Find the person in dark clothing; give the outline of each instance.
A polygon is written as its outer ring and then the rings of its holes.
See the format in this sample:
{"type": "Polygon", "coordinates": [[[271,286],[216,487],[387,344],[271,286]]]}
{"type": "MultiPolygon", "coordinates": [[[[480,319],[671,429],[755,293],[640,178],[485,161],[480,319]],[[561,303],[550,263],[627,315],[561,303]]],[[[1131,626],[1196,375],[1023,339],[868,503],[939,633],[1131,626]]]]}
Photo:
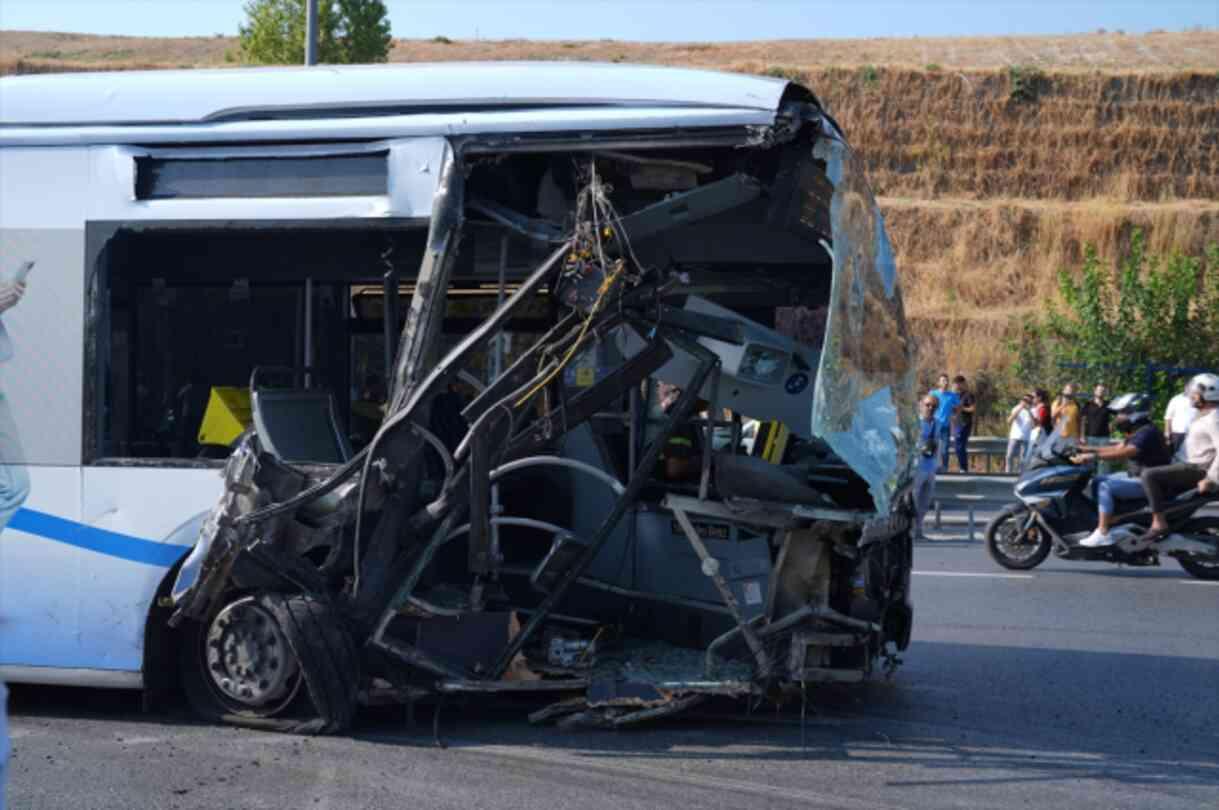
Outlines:
{"type": "Polygon", "coordinates": [[[923,539],[923,525],[924,519],[932,504],[938,467],[939,443],[939,432],[936,413],[940,403],[934,394],[928,394],[920,401],[920,437],[914,483],[914,504],[916,515],[914,539],[923,539]]]}
{"type": "Polygon", "coordinates": [[[1143,485],[1139,477],[1143,469],[1162,466],[1171,463],[1171,452],[1162,434],[1150,419],[1150,397],[1144,394],[1125,394],[1115,399],[1109,406],[1111,412],[1118,414],[1115,425],[1128,435],[1123,444],[1097,447],[1084,446],[1081,453],[1072,459],[1077,464],[1091,463],[1100,460],[1127,461],[1128,473],[1100,476],[1096,480],[1099,515],[1097,528],[1079,544],[1086,547],[1106,546],[1114,542],[1108,531],[1119,500],[1133,500],[1145,498],[1143,485]]]}
{"type": "Polygon", "coordinates": [[[962,473],[968,473],[968,444],[972,431],[974,418],[976,410],[976,402],[974,396],[968,389],[966,377],[959,375],[953,380],[953,389],[960,398],[956,424],[953,433],[953,441],[959,468],[962,473]]]}
{"type": "MultiPolygon", "coordinates": [[[[1111,413],[1108,406],[1107,389],[1103,384],[1099,384],[1094,387],[1093,398],[1083,405],[1082,414],[1085,443],[1089,446],[1101,447],[1109,444],[1111,429],[1111,413]]],[[[1098,464],[1098,474],[1104,474],[1108,473],[1108,465],[1101,460],[1098,464]]]]}
{"type": "Polygon", "coordinates": [[[1107,390],[1105,386],[1099,384],[1095,387],[1093,398],[1083,405],[1084,433],[1088,445],[1100,445],[1111,436],[1111,413],[1109,409],[1109,402],[1106,398],[1107,390]]]}

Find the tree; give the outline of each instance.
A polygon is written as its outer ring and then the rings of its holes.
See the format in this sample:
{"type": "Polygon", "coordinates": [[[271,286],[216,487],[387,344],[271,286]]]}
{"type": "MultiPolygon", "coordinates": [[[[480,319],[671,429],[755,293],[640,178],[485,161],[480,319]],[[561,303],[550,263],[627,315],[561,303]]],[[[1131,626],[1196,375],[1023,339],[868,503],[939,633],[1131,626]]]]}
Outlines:
{"type": "MultiPolygon", "coordinates": [[[[1128,255],[1114,268],[1103,266],[1093,246],[1086,247],[1082,269],[1061,271],[1059,281],[1061,304],[1049,303],[1044,315],[1025,320],[1015,343],[1018,376],[1029,384],[1048,384],[1086,375],[1107,382],[1114,392],[1146,389],[1148,366],[1219,369],[1219,245],[1210,245],[1201,257],[1175,253],[1165,257],[1147,255],[1143,233],[1134,231],[1128,255]]],[[[1153,375],[1153,391],[1158,405],[1180,389],[1180,381],[1162,373],[1153,375]]]]}
{"type": "MultiPolygon", "coordinates": [[[[387,10],[382,0],[318,0],[318,63],[350,64],[386,61],[392,40],[387,10]]],[[[245,7],[247,24],[238,28],[243,61],[256,64],[300,64],[304,62],[306,26],[306,0],[249,0],[245,7]]]]}

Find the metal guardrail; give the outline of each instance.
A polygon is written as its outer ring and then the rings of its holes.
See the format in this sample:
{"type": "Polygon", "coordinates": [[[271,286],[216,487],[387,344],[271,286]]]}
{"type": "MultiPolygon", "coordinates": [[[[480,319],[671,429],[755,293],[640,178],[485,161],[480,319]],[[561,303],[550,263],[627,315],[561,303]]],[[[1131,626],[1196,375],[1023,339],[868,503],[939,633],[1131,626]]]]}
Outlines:
{"type": "Polygon", "coordinates": [[[976,475],[942,474],[937,476],[933,504],[935,516],[934,526],[937,531],[943,529],[943,511],[947,509],[966,512],[969,540],[973,541],[976,535],[978,514],[996,512],[1015,500],[1013,490],[1017,476],[997,475],[976,475]]]}
{"type": "Polygon", "coordinates": [[[967,447],[967,455],[972,473],[976,467],[975,460],[981,458],[983,469],[978,471],[982,474],[992,474],[992,465],[996,474],[1003,474],[1008,441],[1005,437],[979,436],[970,438],[967,447]]]}
{"type": "MultiPolygon", "coordinates": [[[[967,454],[970,465],[970,474],[983,475],[1006,475],[1004,468],[1008,442],[1008,438],[1001,436],[976,436],[970,438],[967,448],[967,454]],[[976,462],[978,458],[982,459],[981,463],[976,462]]],[[[950,456],[950,463],[955,465],[955,452],[950,456]]]]}

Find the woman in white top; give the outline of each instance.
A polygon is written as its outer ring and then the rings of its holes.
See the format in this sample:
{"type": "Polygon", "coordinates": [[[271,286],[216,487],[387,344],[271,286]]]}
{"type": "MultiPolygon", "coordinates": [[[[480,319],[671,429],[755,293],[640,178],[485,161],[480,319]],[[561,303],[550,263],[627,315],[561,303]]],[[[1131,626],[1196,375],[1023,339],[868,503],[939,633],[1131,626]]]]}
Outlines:
{"type": "Polygon", "coordinates": [[[1032,431],[1035,425],[1035,421],[1031,412],[1032,397],[1026,394],[1010,413],[1007,421],[1010,427],[1005,463],[1005,472],[1009,474],[1018,474],[1021,470],[1023,460],[1028,448],[1032,431]]]}

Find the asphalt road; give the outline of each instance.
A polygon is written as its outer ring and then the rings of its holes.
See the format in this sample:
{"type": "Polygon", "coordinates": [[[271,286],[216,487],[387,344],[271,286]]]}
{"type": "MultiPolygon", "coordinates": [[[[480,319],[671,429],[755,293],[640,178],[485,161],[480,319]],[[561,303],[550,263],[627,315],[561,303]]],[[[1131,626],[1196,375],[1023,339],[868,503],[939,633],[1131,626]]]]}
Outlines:
{"type": "Polygon", "coordinates": [[[475,706],[442,714],[441,733],[449,748],[435,747],[428,713],[410,728],[398,710],[369,712],[352,735],[339,738],[305,738],[196,724],[185,716],[141,716],[136,695],[71,689],[17,689],[12,702],[11,808],[517,808],[777,807],[878,808],[1195,808],[1219,805],[1219,585],[1194,582],[1170,561],[1162,569],[1131,569],[1050,561],[1025,576],[1002,571],[989,561],[980,544],[943,538],[918,546],[915,565],[916,633],[896,678],[857,689],[826,690],[810,703],[803,736],[798,714],[748,716],[724,709],[629,732],[566,732],[528,726],[519,707],[489,710],[475,706]]]}

